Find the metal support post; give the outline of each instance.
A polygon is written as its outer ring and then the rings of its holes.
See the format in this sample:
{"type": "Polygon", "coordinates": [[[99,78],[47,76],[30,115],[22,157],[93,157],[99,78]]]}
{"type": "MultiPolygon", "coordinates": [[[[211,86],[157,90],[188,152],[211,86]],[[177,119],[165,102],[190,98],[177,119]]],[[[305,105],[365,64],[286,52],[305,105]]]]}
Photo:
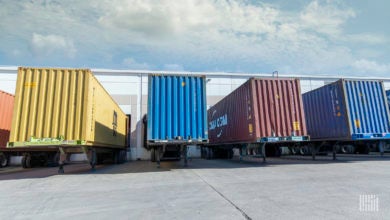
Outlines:
{"type": "Polygon", "coordinates": [[[261,150],[263,159],[263,163],[266,163],[266,154],[265,147],[266,143],[263,143],[261,147],[261,150]]]}
{"type": "Polygon", "coordinates": [[[312,144],[314,145],[309,145],[309,149],[311,146],[312,150],[312,160],[314,161],[316,158],[317,149],[316,145],[312,144]]]}
{"type": "Polygon", "coordinates": [[[59,167],[58,172],[59,174],[63,174],[64,172],[64,168],[63,168],[65,161],[67,157],[65,150],[61,147],[59,147],[59,154],[60,152],[59,158],[59,162],[58,160],[59,167]]]}
{"type": "Polygon", "coordinates": [[[184,167],[187,167],[188,165],[188,159],[187,150],[187,146],[182,146],[183,148],[183,152],[184,156],[183,154],[184,158],[184,167]]]}
{"type": "Polygon", "coordinates": [[[385,142],[384,141],[380,141],[378,145],[379,151],[382,158],[384,155],[385,146],[385,142]]]}
{"type": "Polygon", "coordinates": [[[161,147],[159,146],[158,146],[155,151],[156,155],[157,168],[160,168],[160,151],[161,147]]]}

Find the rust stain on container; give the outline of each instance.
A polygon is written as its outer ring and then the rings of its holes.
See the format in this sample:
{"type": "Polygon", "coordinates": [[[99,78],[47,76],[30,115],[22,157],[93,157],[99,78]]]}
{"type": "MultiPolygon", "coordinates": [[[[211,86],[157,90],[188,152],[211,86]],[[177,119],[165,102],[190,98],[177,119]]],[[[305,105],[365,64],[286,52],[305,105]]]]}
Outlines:
{"type": "Polygon", "coordinates": [[[14,95],[7,93],[3,91],[0,91],[0,148],[4,148],[6,145],[9,139],[11,126],[13,109],[14,103],[14,95]]]}
{"type": "Polygon", "coordinates": [[[126,139],[126,122],[127,118],[125,114],[97,80],[89,69],[67,69],[45,68],[29,68],[19,67],[15,96],[15,106],[13,115],[10,142],[28,142],[31,137],[40,138],[53,138],[62,137],[66,140],[83,142],[87,145],[124,148],[126,139]]]}
{"type": "Polygon", "coordinates": [[[261,138],[274,136],[278,137],[295,136],[306,136],[307,133],[300,89],[300,83],[298,79],[283,79],[279,78],[273,79],[251,78],[238,88],[208,110],[209,132],[210,143],[233,143],[256,142],[261,138]]]}

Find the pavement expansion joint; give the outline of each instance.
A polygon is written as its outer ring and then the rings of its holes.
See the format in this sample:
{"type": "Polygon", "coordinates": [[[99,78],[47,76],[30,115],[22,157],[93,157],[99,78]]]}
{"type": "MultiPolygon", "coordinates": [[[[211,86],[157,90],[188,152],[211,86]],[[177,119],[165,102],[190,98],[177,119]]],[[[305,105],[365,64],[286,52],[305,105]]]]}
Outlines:
{"type": "Polygon", "coordinates": [[[200,176],[199,174],[192,170],[195,175],[196,175],[206,184],[214,191],[218,194],[225,200],[231,204],[236,209],[242,214],[244,218],[248,220],[252,220],[252,218],[247,215],[244,211],[230,200],[222,193],[219,191],[213,186],[200,176]]]}

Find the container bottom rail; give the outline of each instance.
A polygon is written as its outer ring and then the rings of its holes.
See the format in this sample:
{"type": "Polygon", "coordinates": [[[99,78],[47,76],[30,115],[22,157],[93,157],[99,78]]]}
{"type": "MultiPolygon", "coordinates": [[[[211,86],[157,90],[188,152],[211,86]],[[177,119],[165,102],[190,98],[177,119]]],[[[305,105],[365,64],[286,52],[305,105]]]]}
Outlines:
{"type": "Polygon", "coordinates": [[[206,146],[201,149],[201,157],[205,159],[213,159],[217,158],[226,159],[232,159],[234,155],[233,149],[235,148],[239,149],[239,160],[241,161],[245,158],[261,158],[265,164],[267,156],[275,156],[279,157],[282,153],[280,149],[281,146],[288,146],[292,148],[296,148],[299,150],[310,140],[310,136],[291,136],[281,137],[275,136],[277,137],[263,137],[257,140],[257,142],[251,143],[242,143],[219,145],[214,145],[210,144],[206,146]]]}

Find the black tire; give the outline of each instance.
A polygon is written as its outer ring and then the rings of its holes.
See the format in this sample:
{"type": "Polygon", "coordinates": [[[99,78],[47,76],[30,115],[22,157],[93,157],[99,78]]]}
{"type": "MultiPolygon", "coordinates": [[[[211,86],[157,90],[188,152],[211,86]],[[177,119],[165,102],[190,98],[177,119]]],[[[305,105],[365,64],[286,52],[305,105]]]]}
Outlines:
{"type": "Polygon", "coordinates": [[[343,145],[341,148],[341,152],[345,154],[354,154],[355,152],[355,146],[351,145],[343,145]]]}
{"type": "Polygon", "coordinates": [[[309,154],[308,148],[306,146],[302,146],[304,147],[301,147],[299,151],[300,155],[304,155],[302,156],[307,155],[309,154]]]}
{"type": "Polygon", "coordinates": [[[9,163],[9,156],[4,154],[0,155],[0,168],[3,167],[7,167],[9,163]]]}
{"type": "Polygon", "coordinates": [[[347,154],[348,150],[348,146],[347,145],[343,145],[343,147],[342,145],[340,149],[341,153],[346,154],[347,154]]]}
{"type": "Polygon", "coordinates": [[[356,147],[352,145],[350,147],[350,154],[355,154],[356,152],[356,147]]]}
{"type": "Polygon", "coordinates": [[[21,162],[23,168],[27,168],[26,165],[26,157],[27,156],[23,155],[21,162]]]}
{"type": "Polygon", "coordinates": [[[32,168],[32,159],[31,155],[27,154],[23,156],[22,160],[22,164],[23,168],[32,168]]]}
{"type": "Polygon", "coordinates": [[[294,155],[298,154],[299,150],[299,149],[296,148],[298,147],[290,147],[289,149],[292,155],[294,155]]]}

